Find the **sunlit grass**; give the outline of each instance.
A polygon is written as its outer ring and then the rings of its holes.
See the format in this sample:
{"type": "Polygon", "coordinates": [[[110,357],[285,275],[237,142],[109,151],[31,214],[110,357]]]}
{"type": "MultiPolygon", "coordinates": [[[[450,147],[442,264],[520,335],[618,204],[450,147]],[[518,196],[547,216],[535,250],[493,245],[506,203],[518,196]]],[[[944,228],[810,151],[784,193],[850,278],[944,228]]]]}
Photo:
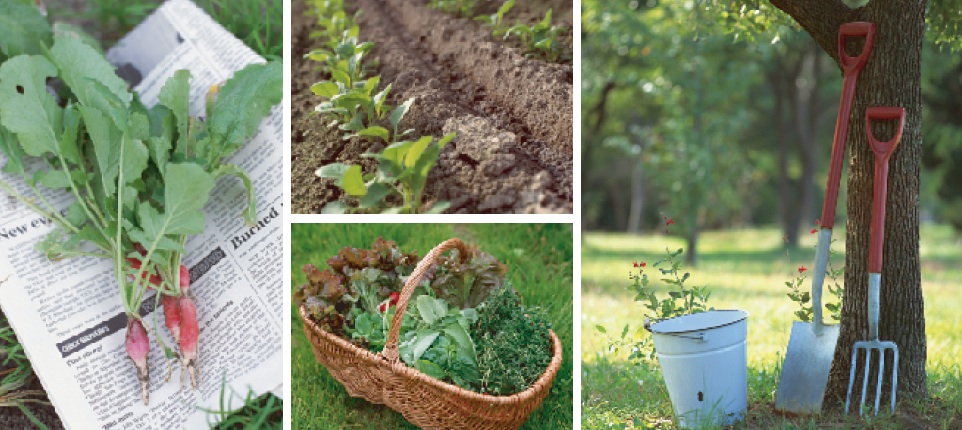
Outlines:
{"type": "MultiPolygon", "coordinates": [[[[584,363],[583,386],[583,423],[588,428],[603,427],[610,423],[630,421],[631,417],[643,417],[646,423],[671,418],[671,407],[657,368],[641,369],[626,364],[627,353],[610,354],[606,352],[607,340],[595,327],[602,324],[611,333],[620,333],[625,324],[631,324],[635,340],[648,335],[641,327],[645,309],[627,292],[628,275],[634,261],[654,262],[662,257],[667,246],[671,251],[685,246],[680,238],[661,235],[632,235],[603,233],[585,233],[582,247],[582,358],[584,363]]],[[[763,228],[704,233],[699,243],[699,266],[691,271],[690,285],[709,286],[713,292],[709,304],[717,309],[742,309],[749,312],[748,356],[750,376],[750,397],[753,401],[771,400],[776,371],[788,342],[796,304],[787,298],[784,283],[796,275],[798,266],[811,267],[814,257],[815,235],[804,235],[799,250],[786,257],[778,228],[763,228]]],[[[922,277],[928,347],[928,367],[933,394],[956,406],[957,413],[962,413],[962,404],[959,400],[959,365],[962,352],[962,302],[955,293],[962,282],[962,240],[946,226],[922,226],[921,237],[922,277]]],[[[845,263],[840,252],[832,258],[837,266],[845,263]]],[[[844,238],[844,231],[837,229],[835,238],[844,238]]],[[[838,251],[845,244],[839,239],[834,246],[838,251]]]]}

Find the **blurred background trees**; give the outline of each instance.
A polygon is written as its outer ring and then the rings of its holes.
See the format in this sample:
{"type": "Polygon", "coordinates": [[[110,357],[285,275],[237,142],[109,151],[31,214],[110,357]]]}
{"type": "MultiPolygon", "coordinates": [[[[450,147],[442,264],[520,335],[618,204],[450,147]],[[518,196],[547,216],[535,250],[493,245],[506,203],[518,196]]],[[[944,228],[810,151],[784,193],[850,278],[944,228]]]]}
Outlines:
{"type": "MultiPolygon", "coordinates": [[[[667,215],[678,222],[672,231],[688,238],[688,258],[696,259],[699,230],[762,225],[780,225],[787,247],[797,247],[799,233],[812,229],[821,207],[842,79],[835,62],[783,13],[764,2],[743,9],[737,6],[711,7],[712,2],[583,0],[582,7],[582,220],[584,229],[635,232],[660,229],[667,215]]],[[[923,166],[919,199],[922,222],[950,223],[962,232],[962,107],[962,61],[958,52],[958,20],[946,19],[940,1],[929,4],[927,40],[923,44],[922,69],[923,113],[923,166]]],[[[845,225],[846,177],[842,177],[837,225],[845,225]]]]}

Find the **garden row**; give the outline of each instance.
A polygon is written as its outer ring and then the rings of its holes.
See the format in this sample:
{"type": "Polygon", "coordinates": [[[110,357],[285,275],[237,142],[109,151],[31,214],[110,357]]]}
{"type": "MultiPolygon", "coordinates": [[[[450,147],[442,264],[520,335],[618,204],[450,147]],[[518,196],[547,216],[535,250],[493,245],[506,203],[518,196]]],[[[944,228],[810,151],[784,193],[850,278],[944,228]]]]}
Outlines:
{"type": "MultiPolygon", "coordinates": [[[[355,20],[356,31],[347,35],[329,29],[345,23],[319,22],[315,4],[305,5],[294,16],[294,54],[292,160],[292,197],[295,214],[345,208],[379,211],[389,207],[404,212],[444,209],[458,213],[546,212],[571,212],[572,202],[571,66],[544,62],[492,38],[492,30],[467,19],[456,18],[420,3],[360,0],[332,15],[345,22],[355,20]],[[341,117],[336,121],[315,115],[315,108],[335,116],[343,114],[338,103],[351,103],[349,83],[369,99],[359,122],[353,117],[341,117]],[[393,177],[410,178],[423,187],[421,207],[413,208],[396,188],[377,184],[393,177]],[[352,67],[347,45],[345,69],[333,75],[329,57],[320,54],[321,49],[330,53],[347,40],[353,47],[353,55],[361,55],[352,67]],[[428,173],[430,159],[433,149],[437,147],[437,165],[428,173]],[[436,144],[416,136],[447,136],[436,144]],[[401,173],[395,176],[384,164],[396,165],[401,173]],[[321,172],[325,179],[315,175],[319,168],[334,164],[321,172]],[[390,104],[403,107],[402,111],[385,107],[390,104]]],[[[408,193],[415,201],[418,193],[412,188],[408,193]]]]}

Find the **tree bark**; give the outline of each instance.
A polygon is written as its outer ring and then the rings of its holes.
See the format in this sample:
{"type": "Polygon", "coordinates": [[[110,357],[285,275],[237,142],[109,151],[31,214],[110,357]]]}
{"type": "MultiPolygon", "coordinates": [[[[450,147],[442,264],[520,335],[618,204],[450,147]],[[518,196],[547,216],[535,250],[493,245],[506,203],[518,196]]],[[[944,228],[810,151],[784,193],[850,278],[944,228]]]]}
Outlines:
{"type": "MultiPolygon", "coordinates": [[[[905,126],[900,144],[890,161],[885,227],[879,331],[880,340],[893,340],[899,347],[898,391],[900,401],[912,397],[927,397],[925,364],[926,352],[924,305],[921,289],[919,251],[919,180],[921,153],[921,56],[926,0],[891,2],[873,1],[858,9],[849,9],[837,0],[770,0],[772,4],[792,16],[826,52],[838,61],[836,42],[839,24],[852,21],[876,22],[875,46],[858,82],[851,115],[848,139],[849,163],[845,282],[841,328],[825,400],[825,405],[840,405],[846,395],[853,342],[868,339],[867,316],[867,279],[869,230],[873,187],[874,157],[868,145],[865,128],[865,109],[870,106],[900,106],[906,109],[905,126]]],[[[893,135],[894,125],[884,121],[873,128],[878,139],[887,140],[893,135]]],[[[850,54],[858,53],[857,43],[847,48],[850,54]]]]}
{"type": "Polygon", "coordinates": [[[627,231],[630,234],[636,235],[640,233],[645,200],[644,191],[644,167],[640,155],[634,158],[634,165],[631,176],[631,200],[627,231]]]}

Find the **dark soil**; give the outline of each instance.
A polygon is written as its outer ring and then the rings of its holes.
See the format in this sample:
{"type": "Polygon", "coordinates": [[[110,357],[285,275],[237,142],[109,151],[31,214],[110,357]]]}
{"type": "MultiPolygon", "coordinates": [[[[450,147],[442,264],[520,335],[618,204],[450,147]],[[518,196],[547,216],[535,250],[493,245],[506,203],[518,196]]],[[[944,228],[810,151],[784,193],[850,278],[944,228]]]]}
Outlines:
{"type": "MultiPolygon", "coordinates": [[[[389,104],[397,105],[411,97],[418,98],[400,128],[415,128],[418,134],[439,136],[457,131],[458,137],[443,150],[426,188],[426,201],[451,201],[450,213],[571,213],[573,168],[572,135],[572,68],[570,64],[551,64],[525,57],[523,52],[494,40],[487,31],[473,21],[454,17],[425,7],[423,2],[407,0],[354,0],[350,6],[364,10],[360,18],[361,40],[376,42],[370,60],[376,65],[382,84],[393,83],[389,104]]],[[[345,198],[336,186],[313,175],[318,166],[334,162],[361,163],[367,171],[373,171],[374,164],[359,157],[363,153],[380,151],[383,146],[356,139],[342,141],[339,131],[311,112],[321,99],[310,92],[310,86],[324,78],[303,56],[321,43],[308,37],[315,20],[303,14],[304,5],[298,2],[293,13],[292,148],[292,213],[317,213],[329,202],[345,198]]],[[[529,5],[531,16],[543,15],[551,0],[539,12],[529,5]]],[[[556,11],[558,23],[564,14],[556,11]]]]}

